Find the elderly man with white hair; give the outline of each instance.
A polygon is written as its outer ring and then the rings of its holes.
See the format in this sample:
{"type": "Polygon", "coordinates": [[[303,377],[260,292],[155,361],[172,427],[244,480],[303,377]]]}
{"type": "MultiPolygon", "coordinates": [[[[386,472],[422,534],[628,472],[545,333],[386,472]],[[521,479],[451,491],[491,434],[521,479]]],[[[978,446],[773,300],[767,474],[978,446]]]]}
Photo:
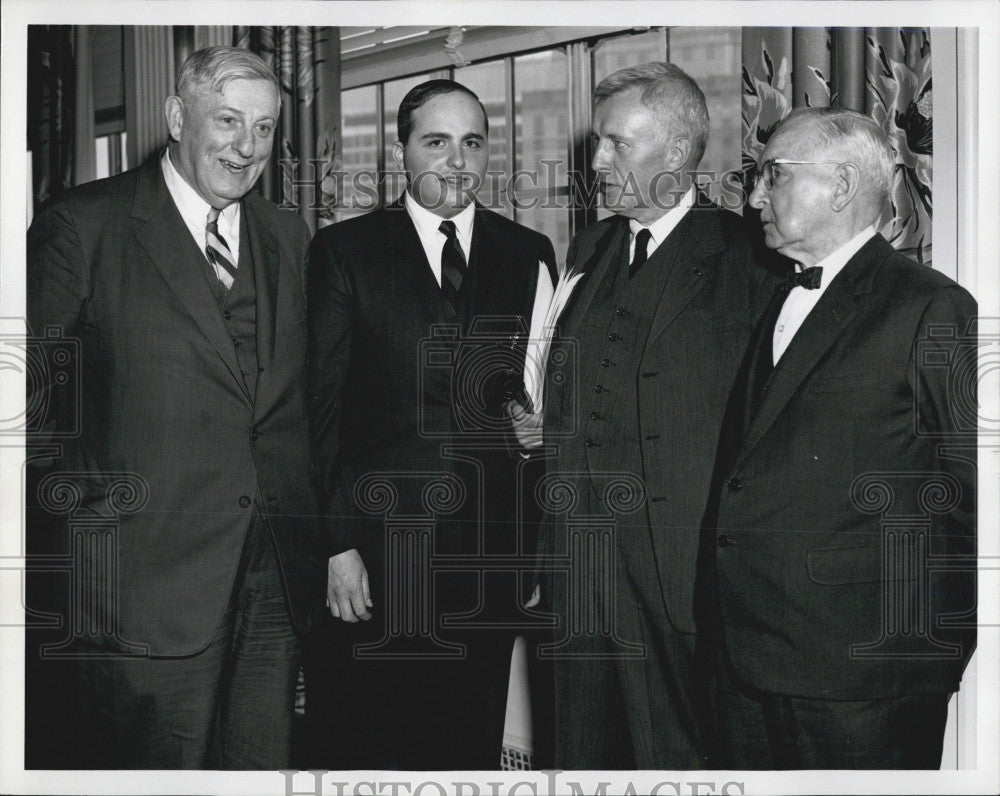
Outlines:
{"type": "Polygon", "coordinates": [[[740,769],[939,768],[949,696],[955,692],[975,642],[975,578],[961,567],[975,561],[975,389],[974,298],[947,276],[900,255],[876,230],[891,184],[895,156],[882,130],[867,116],[842,109],[800,109],[787,116],[766,145],[750,204],[760,210],[766,244],[794,261],[796,270],[777,290],[754,333],[729,403],[703,537],[702,590],[715,618],[702,628],[718,645],[712,691],[717,767],[740,769]]]}

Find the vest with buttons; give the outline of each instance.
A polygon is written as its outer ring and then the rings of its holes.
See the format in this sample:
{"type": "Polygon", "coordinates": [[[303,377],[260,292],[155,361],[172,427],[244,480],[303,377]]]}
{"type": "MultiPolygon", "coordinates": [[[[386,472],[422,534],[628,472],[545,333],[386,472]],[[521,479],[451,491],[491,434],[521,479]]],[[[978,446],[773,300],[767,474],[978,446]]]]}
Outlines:
{"type": "MultiPolygon", "coordinates": [[[[580,367],[580,431],[573,443],[584,447],[590,473],[632,473],[641,477],[643,470],[638,409],[638,384],[640,363],[667,278],[666,270],[672,266],[681,232],[678,228],[656,250],[631,278],[628,274],[629,236],[625,235],[621,249],[600,278],[601,282],[588,308],[584,327],[578,331],[580,367]]],[[[595,483],[591,498],[600,502],[601,484],[595,483]]]]}
{"type": "Polygon", "coordinates": [[[258,370],[256,335],[256,288],[252,258],[249,253],[249,244],[244,211],[241,215],[241,237],[240,254],[237,275],[231,288],[227,290],[216,277],[206,258],[202,257],[211,288],[233,344],[247,390],[251,399],[255,398],[258,370]]]}

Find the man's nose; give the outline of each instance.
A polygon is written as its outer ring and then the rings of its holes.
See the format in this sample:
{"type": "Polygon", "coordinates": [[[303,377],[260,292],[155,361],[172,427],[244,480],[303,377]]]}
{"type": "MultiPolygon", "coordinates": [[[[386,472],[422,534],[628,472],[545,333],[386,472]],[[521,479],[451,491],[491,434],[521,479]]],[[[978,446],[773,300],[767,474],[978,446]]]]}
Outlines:
{"type": "Polygon", "coordinates": [[[460,145],[452,148],[449,153],[448,164],[452,169],[464,169],[466,161],[462,149],[460,145]]]}
{"type": "Polygon", "coordinates": [[[755,184],[748,201],[751,207],[758,210],[762,209],[767,199],[767,190],[762,179],[758,179],[755,184]]]}
{"type": "Polygon", "coordinates": [[[254,145],[253,133],[248,127],[242,126],[236,133],[233,140],[232,145],[235,151],[244,158],[249,158],[253,155],[254,145]]]}
{"type": "Polygon", "coordinates": [[[606,171],[610,170],[609,146],[607,143],[598,141],[595,145],[591,163],[591,167],[595,172],[606,171]]]}

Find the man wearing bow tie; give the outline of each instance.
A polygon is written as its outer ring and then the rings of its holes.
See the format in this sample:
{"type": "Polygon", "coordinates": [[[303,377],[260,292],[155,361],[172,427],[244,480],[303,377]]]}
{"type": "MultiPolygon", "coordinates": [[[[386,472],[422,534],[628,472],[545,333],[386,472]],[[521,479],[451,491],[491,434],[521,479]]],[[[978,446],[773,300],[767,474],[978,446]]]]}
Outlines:
{"type": "Polygon", "coordinates": [[[574,237],[567,258],[568,268],[583,274],[559,320],[561,338],[576,341],[578,370],[574,378],[546,384],[544,423],[546,441],[558,449],[545,477],[568,482],[551,495],[573,494],[572,506],[553,506],[547,539],[555,558],[573,561],[569,569],[554,569],[542,583],[542,596],[563,619],[554,653],[556,700],[556,766],[579,769],[689,769],[705,767],[705,743],[699,706],[694,589],[699,535],[726,401],[759,309],[765,272],[756,266],[740,217],[717,207],[691,183],[709,137],[709,122],[704,96],[693,80],[673,64],[651,63],[613,73],[594,90],[593,163],[607,207],[617,215],[585,228],[574,237]]]}
{"type": "Polygon", "coordinates": [[[711,618],[702,627],[719,645],[712,695],[718,746],[714,766],[739,769],[938,768],[948,705],[974,645],[975,474],[976,358],[973,297],[950,279],[897,253],[876,230],[890,188],[895,158],[886,136],[870,118],[849,110],[801,108],[788,116],[768,142],[750,204],[760,210],[766,244],[796,262],[794,275],[779,285],[751,340],[729,404],[703,542],[702,588],[711,618]],[[971,379],[960,378],[963,356],[971,379]]]}
{"type": "Polygon", "coordinates": [[[311,244],[309,276],[309,400],[316,452],[328,506],[330,627],[316,636],[307,656],[307,715],[315,765],[331,768],[416,769],[497,769],[500,763],[508,679],[514,635],[508,624],[520,617],[517,574],[479,570],[478,558],[534,551],[534,539],[523,540],[516,482],[534,462],[526,451],[513,451],[512,421],[504,407],[523,391],[524,348],[539,279],[547,279],[555,258],[549,239],[473,202],[489,159],[486,112],[473,91],[452,80],[431,80],[410,89],[400,105],[394,160],[407,174],[407,191],[393,205],[321,230],[311,244]],[[414,538],[401,525],[433,524],[433,538],[403,561],[399,552],[414,538]],[[431,553],[469,561],[465,572],[433,572],[425,557],[431,553]],[[377,477],[388,503],[378,509],[364,486],[377,477]]]}

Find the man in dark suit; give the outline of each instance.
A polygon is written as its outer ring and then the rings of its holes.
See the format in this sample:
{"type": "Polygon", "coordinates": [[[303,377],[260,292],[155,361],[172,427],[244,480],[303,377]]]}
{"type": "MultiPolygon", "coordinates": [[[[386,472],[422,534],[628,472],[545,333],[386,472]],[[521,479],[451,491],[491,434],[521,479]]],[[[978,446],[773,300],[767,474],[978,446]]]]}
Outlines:
{"type": "Polygon", "coordinates": [[[307,657],[307,717],[315,764],[327,767],[428,769],[443,768],[498,769],[513,637],[511,622],[519,619],[517,575],[477,571],[481,558],[533,552],[534,539],[521,540],[518,485],[531,482],[524,470],[535,465],[514,449],[509,401],[522,392],[523,349],[539,279],[549,279],[555,256],[547,238],[475,205],[472,198],[485,172],[488,156],[486,113],[474,92],[453,81],[433,80],[414,87],[400,103],[394,158],[408,176],[405,195],[390,207],[322,229],[311,246],[309,274],[309,399],[316,454],[328,498],[327,516],[332,548],[328,594],[332,616],[343,620],[319,635],[307,657]],[[441,572],[431,556],[447,556],[470,572],[441,572]]]}
{"type": "Polygon", "coordinates": [[[559,321],[561,339],[575,341],[578,374],[548,388],[544,411],[544,439],[559,448],[546,476],[551,514],[549,552],[566,565],[554,568],[548,585],[553,610],[563,618],[563,641],[556,646],[556,765],[565,769],[690,769],[704,766],[704,742],[700,722],[693,597],[700,522],[704,511],[725,404],[751,330],[763,271],[756,267],[740,218],[712,203],[691,184],[710,132],[702,90],[682,70],[668,63],[650,63],[613,73],[594,93],[593,162],[607,206],[618,215],[583,229],[571,243],[566,267],[583,275],[559,321]],[[571,492],[576,505],[558,505],[571,492]]]}
{"type": "Polygon", "coordinates": [[[895,155],[880,126],[857,112],[835,109],[800,109],[789,115],[767,143],[751,204],[761,212],[766,244],[796,262],[796,273],[778,288],[750,344],[731,403],[705,535],[708,581],[718,616],[721,652],[712,691],[719,747],[714,763],[721,768],[938,768],[948,705],[974,644],[976,346],[971,322],[977,310],[973,297],[947,277],[898,254],[875,230],[893,178],[895,155]]]}
{"type": "Polygon", "coordinates": [[[118,176],[76,188],[35,220],[27,235],[28,322],[40,336],[52,328],[79,341],[80,402],[56,383],[36,386],[55,406],[56,432],[81,424],[39,489],[40,505],[68,516],[69,550],[79,547],[67,623],[74,635],[61,653],[74,656],[82,725],[75,734],[80,768],[276,768],[287,767],[299,646],[296,631],[306,630],[311,612],[322,608],[325,548],[320,542],[305,402],[304,272],[309,234],[303,220],[250,192],[270,155],[280,107],[279,85],[272,71],[252,52],[214,46],[191,55],[178,72],[177,93],[165,102],[170,146],[146,164],[118,176]],[[117,524],[97,545],[90,541],[110,516],[117,524]]]}

